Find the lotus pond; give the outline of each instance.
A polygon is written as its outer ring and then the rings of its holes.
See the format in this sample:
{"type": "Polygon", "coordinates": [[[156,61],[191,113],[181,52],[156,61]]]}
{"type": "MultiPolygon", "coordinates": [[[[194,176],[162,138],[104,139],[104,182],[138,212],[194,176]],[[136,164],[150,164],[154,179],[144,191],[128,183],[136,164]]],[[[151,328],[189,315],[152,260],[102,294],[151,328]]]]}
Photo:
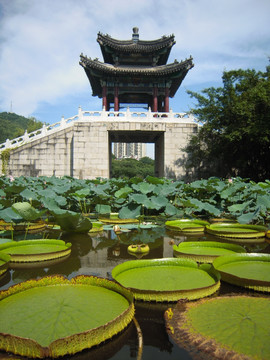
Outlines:
{"type": "MultiPolygon", "coordinates": [[[[110,179],[82,180],[65,177],[16,178],[0,177],[0,348],[28,358],[52,356],[67,359],[157,359],[231,359],[237,351],[256,359],[270,359],[268,324],[270,320],[270,244],[270,181],[256,183],[238,178],[227,180],[212,178],[191,183],[154,178],[110,179]],[[226,313],[236,320],[230,331],[222,330],[223,319],[221,313],[227,318],[226,313]],[[241,347],[234,349],[234,332],[241,347]],[[208,334],[208,321],[210,314],[214,320],[208,334]],[[256,338],[256,347],[250,347],[252,337],[256,338]],[[257,355],[253,348],[262,349],[257,355]],[[251,338],[241,336],[248,333],[251,338]]],[[[19,355],[0,352],[0,359],[22,359],[19,355]]]]}
{"type": "MultiPolygon", "coordinates": [[[[112,280],[113,269],[128,261],[134,260],[145,261],[152,259],[178,258],[174,248],[183,243],[198,244],[207,242],[230,244],[232,242],[222,240],[217,236],[206,233],[186,233],[167,228],[163,225],[154,227],[150,225],[140,226],[136,225],[127,225],[113,230],[111,225],[104,224],[103,231],[80,233],[63,232],[59,229],[45,229],[42,234],[28,234],[27,238],[37,239],[44,238],[60,239],[67,244],[71,244],[71,254],[60,258],[32,263],[12,263],[10,269],[1,277],[0,290],[8,289],[13,285],[32,279],[37,279],[56,274],[62,275],[70,280],[79,275],[91,275],[112,280]],[[129,245],[140,244],[148,245],[149,252],[136,254],[129,251],[129,245]]],[[[119,334],[99,345],[71,356],[64,356],[63,359],[118,359],[154,359],[159,360],[180,358],[186,360],[195,358],[206,359],[214,359],[194,347],[190,349],[176,343],[172,336],[167,334],[164,312],[175,303],[146,301],[135,300],[135,317],[142,333],[143,341],[143,347],[139,338],[138,329],[133,321],[119,334]]],[[[251,244],[250,239],[237,245],[237,251],[242,248],[248,253],[270,253],[269,239],[265,238],[261,239],[255,239],[251,244]]],[[[240,294],[262,295],[258,292],[226,283],[222,281],[219,290],[213,295],[209,299],[234,293],[240,294]]],[[[8,354],[0,351],[0,359],[6,359],[10,358],[8,354]]],[[[26,359],[17,355],[12,355],[12,359],[26,359]]],[[[18,237],[24,242],[24,233],[18,237]]],[[[232,248],[238,243],[234,241],[232,248]]]]}

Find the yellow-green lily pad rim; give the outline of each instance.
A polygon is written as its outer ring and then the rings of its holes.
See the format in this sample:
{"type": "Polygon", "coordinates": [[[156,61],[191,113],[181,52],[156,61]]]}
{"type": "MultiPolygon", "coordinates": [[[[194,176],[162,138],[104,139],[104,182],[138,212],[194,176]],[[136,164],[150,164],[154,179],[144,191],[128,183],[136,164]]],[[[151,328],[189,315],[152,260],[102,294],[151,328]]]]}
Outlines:
{"type": "Polygon", "coordinates": [[[29,289],[54,285],[86,285],[102,287],[118,293],[128,301],[129,305],[127,309],[114,319],[103,325],[98,327],[53,341],[48,347],[44,347],[34,340],[28,338],[24,338],[12,335],[0,333],[0,343],[1,349],[16,354],[33,358],[44,358],[50,357],[55,358],[69,354],[74,354],[83,350],[88,349],[105,341],[124,330],[134,318],[135,310],[133,296],[131,292],[116,282],[103,278],[93,276],[81,275],[75,277],[69,280],[65,277],[60,275],[46,276],[36,280],[29,280],[12,286],[6,290],[0,291],[0,301],[17,293],[25,291],[29,289]]]}
{"type": "Polygon", "coordinates": [[[225,264],[231,264],[229,263],[235,264],[239,262],[265,262],[270,264],[270,254],[250,253],[243,253],[241,254],[237,254],[227,255],[221,256],[215,259],[212,264],[216,271],[220,273],[222,280],[231,284],[263,292],[270,292],[270,281],[266,281],[257,279],[250,279],[246,277],[240,277],[229,273],[225,271],[221,271],[220,267],[225,264]]]}
{"type": "Polygon", "coordinates": [[[109,218],[99,217],[99,221],[106,224],[128,224],[137,223],[140,221],[137,219],[131,219],[133,218],[127,219],[113,218],[109,218]]]}
{"type": "Polygon", "coordinates": [[[202,220],[192,219],[179,219],[175,220],[169,220],[165,222],[165,227],[168,229],[176,231],[187,232],[204,232],[205,226],[210,224],[209,223],[209,222],[202,220]]]}
{"type": "Polygon", "coordinates": [[[41,221],[37,222],[33,222],[27,223],[28,222],[13,224],[15,223],[10,223],[2,221],[0,223],[0,230],[13,230],[17,232],[22,232],[26,231],[31,233],[34,232],[39,232],[45,229],[47,225],[46,224],[46,223],[41,221]]]}
{"type": "Polygon", "coordinates": [[[92,227],[89,232],[91,233],[98,232],[102,232],[103,230],[103,223],[99,221],[95,221],[97,222],[92,222],[92,227]]]}
{"type": "Polygon", "coordinates": [[[14,263],[19,262],[24,262],[22,263],[30,262],[34,262],[45,261],[49,260],[56,259],[67,256],[71,253],[71,249],[72,243],[66,243],[62,240],[54,239],[37,239],[33,240],[14,241],[5,243],[0,245],[0,252],[2,251],[10,255],[10,262],[14,263]],[[18,248],[22,246],[37,246],[35,245],[48,246],[60,246],[64,249],[54,251],[42,252],[33,254],[29,254],[25,253],[26,254],[15,253],[9,254],[8,250],[12,248],[13,249],[17,247],[18,248]]]}
{"type": "Polygon", "coordinates": [[[9,263],[11,258],[10,255],[2,252],[0,252],[0,276],[4,274],[8,269],[9,267],[9,263]]]}
{"type": "Polygon", "coordinates": [[[214,359],[261,360],[269,359],[270,349],[268,345],[268,338],[269,338],[267,322],[269,318],[269,298],[265,296],[261,296],[239,295],[234,294],[225,296],[205,298],[195,302],[187,302],[179,301],[174,308],[168,308],[165,312],[164,316],[167,333],[172,337],[176,344],[181,348],[185,348],[190,354],[191,358],[197,359],[200,353],[202,359],[214,359]]]}
{"type": "Polygon", "coordinates": [[[202,287],[194,289],[179,290],[167,291],[143,290],[135,288],[128,287],[128,289],[132,291],[135,299],[141,301],[170,302],[174,302],[180,299],[191,300],[199,299],[206,296],[210,296],[218,290],[220,286],[220,277],[219,273],[214,270],[209,264],[202,264],[199,268],[197,262],[191,259],[177,258],[159,258],[161,259],[132,260],[119,264],[113,268],[112,273],[113,278],[117,283],[117,275],[125,271],[135,268],[158,266],[181,266],[200,269],[207,272],[211,276],[215,282],[213,285],[207,286],[202,287]]]}
{"type": "Polygon", "coordinates": [[[212,263],[214,259],[222,255],[218,255],[200,254],[195,254],[191,252],[194,247],[203,249],[210,248],[218,248],[227,249],[233,251],[237,253],[246,253],[246,249],[240,245],[236,244],[226,243],[211,241],[185,241],[177,245],[173,245],[174,255],[182,257],[189,258],[201,263],[212,263]],[[185,248],[186,252],[182,252],[185,248]]]}
{"type": "Polygon", "coordinates": [[[148,244],[132,244],[128,246],[128,252],[133,253],[147,253],[151,250],[150,249],[148,244]]]}
{"type": "Polygon", "coordinates": [[[261,225],[237,224],[239,223],[218,223],[220,224],[216,224],[206,225],[205,229],[207,233],[219,236],[220,237],[234,238],[241,239],[249,239],[256,238],[265,237],[266,232],[267,228],[261,225]]]}

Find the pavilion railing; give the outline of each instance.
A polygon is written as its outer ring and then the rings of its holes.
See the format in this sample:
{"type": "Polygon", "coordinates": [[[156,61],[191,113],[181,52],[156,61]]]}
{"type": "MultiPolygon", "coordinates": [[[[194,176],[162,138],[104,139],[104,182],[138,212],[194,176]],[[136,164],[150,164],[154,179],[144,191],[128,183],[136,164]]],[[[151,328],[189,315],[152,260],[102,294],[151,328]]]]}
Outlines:
{"type": "Polygon", "coordinates": [[[190,123],[194,124],[196,121],[192,114],[184,113],[174,113],[171,111],[167,113],[161,112],[157,112],[155,113],[150,110],[146,112],[142,112],[138,111],[132,112],[128,109],[125,111],[105,111],[105,108],[101,111],[83,111],[79,106],[78,114],[72,117],[65,119],[63,116],[60,121],[53,124],[47,125],[44,124],[43,127],[30,133],[26,131],[23,135],[11,140],[7,139],[4,143],[0,144],[0,152],[1,152],[7,149],[12,149],[49,135],[67,128],[73,125],[77,121],[83,122],[116,121],[116,116],[118,121],[123,121],[136,122],[140,121],[157,122],[163,122],[167,120],[171,122],[175,122],[190,123]]]}

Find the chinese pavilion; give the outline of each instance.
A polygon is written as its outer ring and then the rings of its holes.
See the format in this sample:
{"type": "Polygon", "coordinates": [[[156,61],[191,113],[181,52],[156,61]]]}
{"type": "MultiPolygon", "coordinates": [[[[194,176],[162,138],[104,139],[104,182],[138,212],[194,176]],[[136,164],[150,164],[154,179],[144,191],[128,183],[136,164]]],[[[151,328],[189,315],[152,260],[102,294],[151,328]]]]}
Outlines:
{"type": "Polygon", "coordinates": [[[92,89],[92,95],[102,98],[102,105],[105,110],[109,111],[112,105],[114,106],[114,111],[119,111],[120,107],[139,105],[143,107],[151,108],[152,112],[169,112],[169,98],[175,97],[174,96],[189,70],[194,66],[191,57],[179,63],[176,59],[173,63],[166,64],[172,47],[175,44],[174,35],[164,36],[157,40],[147,41],[139,39],[139,30],[135,26],[131,40],[117,40],[107,35],[98,33],[97,41],[100,46],[104,61],[103,63],[97,59],[93,60],[81,54],[80,59],[80,64],[84,69],[91,85],[92,89]]]}

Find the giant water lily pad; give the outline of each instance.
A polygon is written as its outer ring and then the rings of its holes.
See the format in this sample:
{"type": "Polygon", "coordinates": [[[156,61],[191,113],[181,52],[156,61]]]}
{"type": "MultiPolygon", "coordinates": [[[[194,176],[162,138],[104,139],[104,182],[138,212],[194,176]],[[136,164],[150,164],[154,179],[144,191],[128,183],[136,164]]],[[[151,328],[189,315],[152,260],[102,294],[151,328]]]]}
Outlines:
{"type": "Polygon", "coordinates": [[[4,274],[7,270],[9,266],[10,259],[10,255],[6,254],[2,252],[0,252],[0,276],[4,274]]]}
{"type": "Polygon", "coordinates": [[[198,354],[198,350],[207,354],[207,359],[237,359],[241,360],[254,359],[261,360],[270,358],[269,328],[270,318],[270,299],[263,297],[237,296],[227,296],[208,299],[203,299],[196,302],[182,303],[179,302],[174,309],[168,309],[165,313],[166,329],[170,335],[180,347],[183,347],[190,351],[192,356],[198,354]]]}
{"type": "Polygon", "coordinates": [[[98,221],[94,221],[93,223],[92,221],[92,227],[89,232],[92,233],[100,232],[103,231],[103,223],[98,221]]]}
{"type": "Polygon", "coordinates": [[[13,223],[5,222],[4,220],[0,220],[0,230],[10,230],[18,232],[28,232],[32,233],[35,232],[39,232],[43,231],[46,227],[46,225],[43,221],[39,221],[26,223],[13,223]]]}
{"type": "Polygon", "coordinates": [[[225,243],[210,241],[191,241],[189,242],[182,242],[178,245],[173,245],[174,255],[178,257],[183,257],[190,258],[198,262],[203,262],[212,263],[215,258],[222,255],[226,255],[236,253],[244,253],[247,251],[242,246],[235,244],[225,243]]]}
{"type": "Polygon", "coordinates": [[[221,279],[229,283],[236,285],[254,289],[258,291],[265,291],[270,292],[270,254],[249,253],[251,254],[237,254],[222,256],[214,260],[213,265],[216,270],[221,274],[221,279]]]}
{"type": "Polygon", "coordinates": [[[210,224],[206,221],[200,220],[193,219],[195,220],[185,219],[180,219],[176,220],[169,220],[165,222],[166,229],[167,228],[171,230],[191,233],[198,232],[204,232],[205,226],[210,224]]]}
{"type": "Polygon", "coordinates": [[[207,233],[222,237],[233,239],[237,239],[238,242],[243,241],[247,242],[250,238],[253,242],[255,238],[259,240],[256,241],[264,241],[264,239],[260,240],[259,238],[264,238],[266,233],[267,228],[263,226],[259,225],[253,225],[233,223],[221,223],[219,224],[215,224],[207,225],[205,229],[207,233]]]}
{"type": "Polygon", "coordinates": [[[212,272],[210,267],[199,267],[195,261],[188,259],[162,258],[164,259],[136,260],[128,261],[118,265],[112,270],[112,275],[114,279],[124,286],[128,288],[133,292],[135,299],[147,301],[176,301],[181,298],[184,299],[197,299],[212,294],[219,288],[220,284],[218,275],[212,272]]]}
{"type": "Polygon", "coordinates": [[[124,219],[118,217],[118,215],[114,215],[116,216],[106,217],[99,217],[99,221],[106,224],[132,224],[139,223],[139,220],[137,219],[132,218],[124,219]]]}
{"type": "Polygon", "coordinates": [[[0,349],[24,356],[31,357],[56,357],[75,353],[98,344],[110,338],[124,329],[132,321],[134,314],[134,307],[132,295],[127,289],[112,281],[91,276],[79,276],[69,280],[61,276],[43,277],[38,280],[30,280],[13,286],[6,290],[0,292],[0,349]]]}
{"type": "Polygon", "coordinates": [[[34,240],[14,241],[0,244],[0,252],[1,252],[11,255],[11,262],[28,262],[43,261],[55,259],[69,255],[71,251],[71,243],[66,243],[62,240],[48,239],[37,239],[39,240],[34,240]]]}

